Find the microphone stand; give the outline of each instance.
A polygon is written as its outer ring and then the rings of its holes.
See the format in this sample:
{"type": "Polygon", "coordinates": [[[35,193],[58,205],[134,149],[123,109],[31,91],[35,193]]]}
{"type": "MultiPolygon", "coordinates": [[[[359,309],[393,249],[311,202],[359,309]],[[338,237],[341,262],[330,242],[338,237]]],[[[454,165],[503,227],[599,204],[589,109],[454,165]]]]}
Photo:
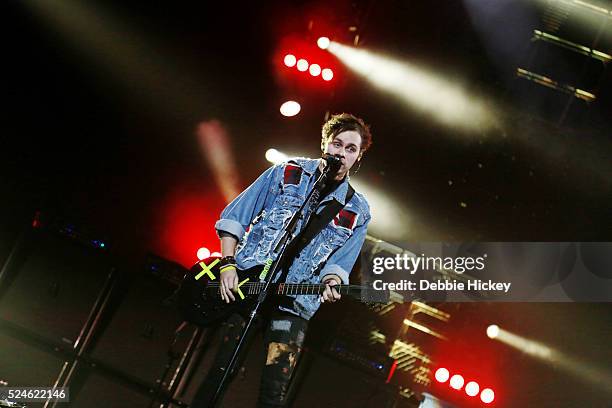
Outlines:
{"type": "MultiPolygon", "coordinates": [[[[314,186],[301,206],[293,215],[288,224],[283,228],[282,237],[274,248],[273,253],[278,253],[278,255],[271,265],[269,271],[264,280],[265,284],[249,314],[248,318],[235,348],[229,362],[225,368],[223,375],[218,385],[213,398],[211,407],[215,407],[221,396],[231,373],[237,361],[238,356],[244,344],[246,336],[252,328],[254,321],[269,293],[269,287],[275,276],[278,268],[299,220],[304,217],[304,209],[309,206],[314,192],[318,191],[317,198],[321,192],[328,177],[338,171],[337,167],[334,170],[328,162],[314,186]]],[[[314,207],[309,216],[317,210],[314,207]]]]}

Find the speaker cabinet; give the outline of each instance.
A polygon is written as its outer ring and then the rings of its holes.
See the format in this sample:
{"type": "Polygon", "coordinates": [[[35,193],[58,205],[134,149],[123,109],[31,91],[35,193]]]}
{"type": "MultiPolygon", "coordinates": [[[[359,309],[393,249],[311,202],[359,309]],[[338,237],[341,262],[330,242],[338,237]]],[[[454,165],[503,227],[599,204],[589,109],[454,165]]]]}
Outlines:
{"type": "Polygon", "coordinates": [[[183,329],[173,345],[175,332],[182,320],[172,299],[175,285],[150,274],[143,274],[133,282],[121,303],[91,352],[91,357],[146,383],[155,384],[157,379],[163,379],[165,371],[171,372],[176,367],[178,358],[184,350],[196,327],[190,325],[183,329]],[[171,353],[175,358],[170,358],[171,353]]]}
{"type": "Polygon", "coordinates": [[[398,406],[396,399],[401,398],[397,394],[397,390],[386,384],[383,379],[365,374],[324,354],[313,355],[309,353],[301,363],[306,365],[297,381],[294,385],[295,389],[293,408],[309,408],[315,406],[319,408],[351,407],[356,406],[367,408],[381,408],[398,406]]]}
{"type": "MultiPolygon", "coordinates": [[[[159,407],[160,403],[151,405],[154,399],[153,395],[148,395],[137,389],[132,388],[125,383],[120,382],[110,377],[105,376],[95,372],[91,372],[86,378],[83,385],[79,387],[78,393],[71,399],[70,408],[107,408],[111,407],[115,408],[146,408],[151,406],[155,406],[159,407]]],[[[61,407],[61,404],[57,406],[61,407]]]]}
{"type": "Polygon", "coordinates": [[[14,262],[5,269],[3,288],[0,298],[0,318],[44,337],[54,343],[73,344],[78,337],[96,300],[102,291],[109,275],[110,267],[106,261],[105,255],[63,237],[39,233],[27,242],[28,250],[19,262],[14,262]]]}
{"type": "MultiPolygon", "coordinates": [[[[51,350],[48,352],[43,349],[39,348],[34,344],[23,340],[19,340],[12,336],[6,334],[4,329],[0,327],[0,383],[16,387],[36,386],[43,387],[52,387],[64,365],[65,361],[58,355],[51,350]]],[[[42,407],[43,404],[28,403],[28,408],[37,407],[42,407]]]]}

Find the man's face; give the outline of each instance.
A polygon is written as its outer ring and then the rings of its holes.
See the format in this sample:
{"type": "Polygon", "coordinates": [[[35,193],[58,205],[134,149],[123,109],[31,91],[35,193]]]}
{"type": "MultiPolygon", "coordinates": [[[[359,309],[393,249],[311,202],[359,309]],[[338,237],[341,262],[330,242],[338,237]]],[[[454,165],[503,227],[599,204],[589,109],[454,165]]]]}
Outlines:
{"type": "Polygon", "coordinates": [[[344,131],[335,136],[335,138],[325,146],[325,152],[331,155],[335,155],[341,158],[342,164],[337,174],[336,179],[341,180],[353,166],[357,160],[361,158],[361,135],[356,131],[351,130],[347,131],[344,131]]]}

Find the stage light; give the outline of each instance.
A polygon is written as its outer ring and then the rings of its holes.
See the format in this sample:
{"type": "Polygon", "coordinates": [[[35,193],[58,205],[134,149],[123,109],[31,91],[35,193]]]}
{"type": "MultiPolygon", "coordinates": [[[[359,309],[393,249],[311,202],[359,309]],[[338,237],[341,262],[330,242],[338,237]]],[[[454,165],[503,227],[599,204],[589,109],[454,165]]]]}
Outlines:
{"type": "Polygon", "coordinates": [[[446,382],[449,378],[449,371],[445,368],[440,368],[436,370],[435,374],[435,378],[438,382],[442,383],[446,382]]]}
{"type": "Polygon", "coordinates": [[[494,398],[494,393],[492,389],[488,388],[487,388],[483,390],[482,391],[480,395],[481,401],[487,404],[493,402],[494,398]]]}
{"type": "Polygon", "coordinates": [[[287,101],[282,104],[280,108],[280,112],[283,116],[290,117],[297,115],[300,111],[301,107],[299,103],[294,101],[287,101]]]}
{"type": "Polygon", "coordinates": [[[452,376],[450,380],[450,386],[455,389],[458,390],[462,388],[464,383],[464,378],[460,375],[456,374],[452,376]]]}
{"type": "Polygon", "coordinates": [[[265,155],[266,161],[267,159],[270,163],[277,164],[281,163],[287,160],[289,157],[288,155],[277,150],[278,149],[271,148],[266,151],[265,155]]]}
{"type": "Polygon", "coordinates": [[[557,351],[546,345],[536,341],[528,339],[500,328],[497,326],[489,326],[487,333],[491,338],[511,346],[531,356],[547,361],[552,362],[558,360],[563,360],[567,361],[569,356],[561,357],[561,354],[557,351]],[[494,337],[493,337],[489,334],[494,334],[494,337]],[[489,333],[490,330],[493,333],[489,333]]]}
{"type": "Polygon", "coordinates": [[[482,130],[494,127],[498,121],[496,111],[491,101],[471,92],[469,86],[460,84],[455,78],[445,78],[431,69],[417,66],[413,63],[391,58],[363,49],[359,49],[332,41],[328,50],[348,67],[376,87],[394,96],[408,107],[427,114],[433,119],[454,129],[462,129],[474,131],[480,135],[482,130]]]}
{"type": "MultiPolygon", "coordinates": [[[[601,7],[607,2],[597,1],[593,1],[589,2],[581,0],[559,0],[555,2],[551,2],[547,0],[535,0],[542,7],[549,8],[550,13],[551,12],[558,16],[545,24],[548,30],[554,31],[557,24],[562,24],[568,17],[572,19],[574,24],[581,29],[583,33],[592,33],[594,36],[601,27],[602,22],[612,17],[612,9],[601,7]],[[599,4],[590,4],[592,3],[601,3],[599,4]]],[[[478,9],[474,7],[468,7],[469,13],[479,13],[478,9]]]]}
{"type": "Polygon", "coordinates": [[[322,78],[326,81],[330,81],[333,77],[333,72],[331,69],[327,68],[326,68],[322,70],[322,78]]]}
{"type": "Polygon", "coordinates": [[[287,54],[284,58],[284,64],[288,67],[292,67],[296,65],[296,58],[295,56],[291,54],[287,54]]]}
{"type": "Polygon", "coordinates": [[[495,339],[499,334],[499,326],[495,325],[489,325],[486,331],[487,336],[492,339],[495,339]]]}
{"type": "Polygon", "coordinates": [[[309,65],[308,61],[304,59],[299,59],[297,62],[297,69],[302,72],[304,72],[308,69],[309,65]]]}
{"type": "Polygon", "coordinates": [[[212,254],[211,252],[211,257],[220,257],[223,255],[219,252],[213,252],[212,254]]]}
{"type": "Polygon", "coordinates": [[[211,254],[209,249],[205,247],[202,247],[197,250],[197,256],[198,260],[203,260],[208,258],[212,255],[211,254]]]}
{"type": "MultiPolygon", "coordinates": [[[[594,364],[588,364],[583,360],[572,355],[561,351],[535,340],[498,328],[499,332],[494,339],[503,343],[527,355],[554,366],[556,370],[563,371],[579,378],[583,381],[587,381],[596,386],[602,386],[605,384],[612,384],[612,374],[594,364]]],[[[608,390],[612,390],[612,387],[604,387],[608,390]]]]}
{"type": "Polygon", "coordinates": [[[317,76],[321,73],[321,67],[317,64],[313,64],[311,65],[310,66],[309,71],[311,75],[316,77],[317,76]]]}
{"type": "Polygon", "coordinates": [[[478,395],[479,391],[479,385],[475,381],[471,381],[467,383],[465,387],[465,391],[468,396],[474,396],[478,395]]]}
{"type": "Polygon", "coordinates": [[[320,37],[317,41],[317,43],[318,47],[322,49],[326,49],[329,47],[330,43],[330,39],[327,37],[320,37]]]}
{"type": "Polygon", "coordinates": [[[95,247],[99,248],[103,248],[105,247],[105,243],[99,240],[93,240],[89,242],[95,247]]]}

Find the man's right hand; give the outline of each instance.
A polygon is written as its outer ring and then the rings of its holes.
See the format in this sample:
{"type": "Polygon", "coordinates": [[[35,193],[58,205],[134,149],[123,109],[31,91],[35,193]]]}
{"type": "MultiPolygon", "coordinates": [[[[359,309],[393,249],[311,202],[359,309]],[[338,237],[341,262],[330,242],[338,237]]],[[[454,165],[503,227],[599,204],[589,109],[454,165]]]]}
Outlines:
{"type": "Polygon", "coordinates": [[[230,301],[235,301],[233,290],[238,287],[238,277],[237,272],[235,268],[226,268],[220,276],[220,291],[221,297],[226,303],[230,303],[230,301]]]}

